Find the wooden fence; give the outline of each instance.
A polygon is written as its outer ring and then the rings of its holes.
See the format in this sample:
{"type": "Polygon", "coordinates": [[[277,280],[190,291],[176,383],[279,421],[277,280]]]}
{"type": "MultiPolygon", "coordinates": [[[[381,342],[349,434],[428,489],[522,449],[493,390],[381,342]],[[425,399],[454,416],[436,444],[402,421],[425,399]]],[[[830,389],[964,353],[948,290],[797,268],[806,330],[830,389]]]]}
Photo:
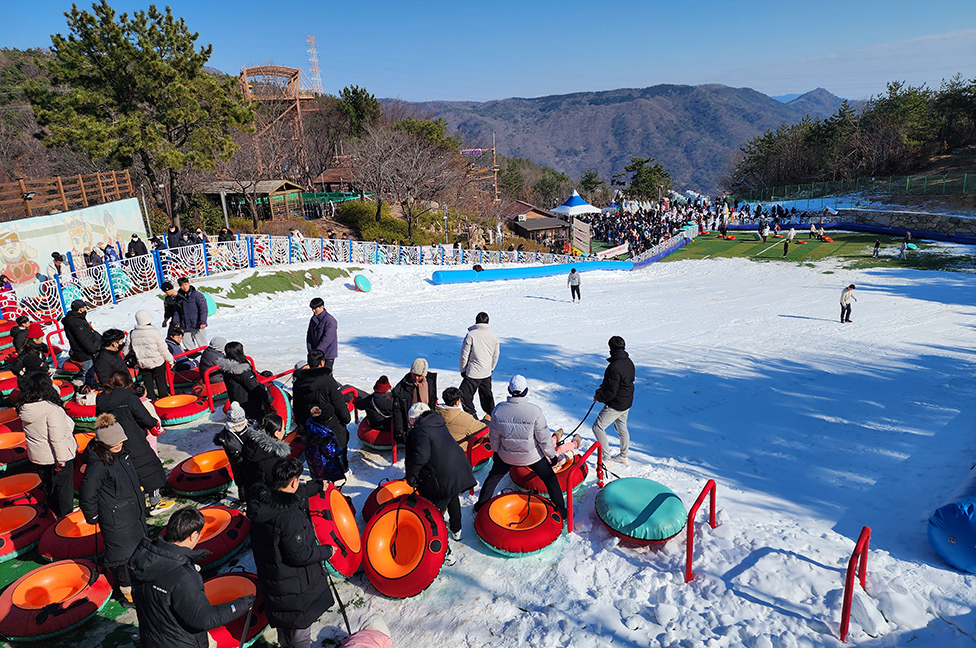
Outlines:
{"type": "Polygon", "coordinates": [[[31,180],[20,180],[8,183],[0,183],[0,221],[9,221],[67,211],[118,200],[135,196],[129,172],[126,170],[121,172],[111,171],[109,172],[31,180]]]}

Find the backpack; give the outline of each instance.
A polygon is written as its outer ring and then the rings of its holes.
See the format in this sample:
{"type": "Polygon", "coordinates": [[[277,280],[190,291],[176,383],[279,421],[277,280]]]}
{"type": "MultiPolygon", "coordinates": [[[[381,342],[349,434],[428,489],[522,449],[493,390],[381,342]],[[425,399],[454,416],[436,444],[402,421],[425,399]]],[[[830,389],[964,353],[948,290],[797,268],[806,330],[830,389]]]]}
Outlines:
{"type": "Polygon", "coordinates": [[[348,468],[346,448],[339,445],[334,430],[310,417],[305,424],[305,438],[306,444],[305,453],[310,472],[315,479],[320,479],[332,482],[344,479],[348,468]]]}
{"type": "Polygon", "coordinates": [[[228,457],[232,461],[239,461],[243,448],[243,442],[240,436],[225,427],[214,436],[213,441],[216,445],[223,448],[228,457]]]}

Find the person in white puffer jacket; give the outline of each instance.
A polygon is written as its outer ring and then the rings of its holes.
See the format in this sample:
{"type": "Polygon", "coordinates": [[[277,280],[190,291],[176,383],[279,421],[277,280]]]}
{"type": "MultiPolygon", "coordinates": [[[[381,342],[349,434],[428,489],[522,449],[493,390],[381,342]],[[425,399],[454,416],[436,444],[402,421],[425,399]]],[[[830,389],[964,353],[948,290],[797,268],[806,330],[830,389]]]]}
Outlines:
{"type": "Polygon", "coordinates": [[[472,396],[478,391],[481,406],[485,413],[489,414],[493,411],[495,404],[492,392],[491,377],[499,359],[500,347],[498,336],[489,328],[489,315],[481,311],[476,317],[476,323],[469,328],[462,345],[459,362],[459,368],[462,378],[460,387],[462,409],[477,418],[472,396]]]}
{"type": "Polygon", "coordinates": [[[558,459],[553,442],[552,434],[540,407],[527,401],[528,383],[522,375],[514,375],[508,386],[510,396],[506,401],[497,405],[492,412],[489,428],[489,440],[494,452],[491,469],[482,487],[479,499],[474,508],[476,512],[491,499],[500,480],[509,473],[511,466],[527,466],[543,481],[558,513],[565,519],[566,510],[563,495],[552,466],[558,459]]]}
{"type": "Polygon", "coordinates": [[[124,355],[128,356],[131,350],[134,356],[150,400],[156,400],[158,391],[158,397],[170,396],[169,387],[166,378],[166,364],[173,365],[174,358],[167,345],[163,336],[152,324],[152,316],[148,311],[140,310],[135,314],[136,326],[130,333],[129,338],[124,348],[124,355]]]}

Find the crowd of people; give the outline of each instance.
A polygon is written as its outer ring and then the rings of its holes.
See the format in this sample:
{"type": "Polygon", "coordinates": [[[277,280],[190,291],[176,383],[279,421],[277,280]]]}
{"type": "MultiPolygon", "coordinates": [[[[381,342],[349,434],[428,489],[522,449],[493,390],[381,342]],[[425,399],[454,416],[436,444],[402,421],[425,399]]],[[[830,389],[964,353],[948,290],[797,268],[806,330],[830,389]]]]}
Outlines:
{"type": "MultiPolygon", "coordinates": [[[[292,386],[294,422],[305,444],[304,462],[291,458],[285,422],[274,410],[268,389],[245,354],[243,343],[209,336],[206,301],[185,277],[175,286],[165,283],[162,316],[140,309],[128,334],[122,327],[97,332],[88,321],[88,304],[76,299],[62,321],[69,357],[80,369],[75,380],[79,401],[94,404],[97,416],[95,438],[79,458],[70,418],[52,381],[50,352],[40,326],[23,318],[12,331],[16,354],[11,363],[21,392],[16,404],[28,441],[28,456],[43,480],[51,510],[60,517],[74,510],[72,479],[75,461],[86,464],[78,500],[86,522],[100,525],[105,548],[99,559],[113,575],[118,600],[137,611],[141,646],[206,646],[206,631],[248,613],[253,597],[210,606],[194,563],[202,557],[195,549],[205,522],[193,506],[172,512],[176,502],[165,497],[166,472],[158,453],[157,436],[164,431],[152,401],[169,394],[166,369],[215,367],[210,380],[224,383],[231,404],[222,430],[213,439],[225,451],[232,466],[240,505],[251,522],[252,550],[269,620],[282,646],[310,646],[310,628],[334,603],[322,564],[335,548],[317,540],[309,515],[308,497],[323,491],[326,483],[344,484],[349,472],[348,454],[350,410],[360,408],[373,428],[386,431],[406,446],[405,479],[410,486],[444,513],[452,543],[461,541],[462,517],[460,494],[477,484],[465,451],[486,428],[494,457],[474,512],[491,499],[499,482],[512,466],[527,466],[541,478],[557,513],[565,518],[566,505],[552,466],[563,464],[580,444],[578,434],[570,443],[551,433],[541,406],[530,401],[528,379],[518,374],[507,382],[508,399],[495,404],[491,380],[500,356],[500,338],[490,329],[488,313],[478,313],[461,344],[458,369],[461,383],[438,390],[438,375],[421,356],[395,384],[384,374],[350,403],[334,373],[338,356],[338,323],[321,298],[311,300],[305,357],[295,368],[292,386]],[[152,539],[146,519],[164,512],[172,513],[164,533],[152,539]]],[[[592,431],[605,444],[605,428],[613,422],[620,437],[620,452],[611,460],[627,463],[627,414],[633,399],[634,370],[620,337],[611,338],[608,372],[593,399],[605,405],[592,431]]],[[[342,645],[391,645],[375,619],[365,635],[388,643],[357,644],[355,633],[342,645]]]]}

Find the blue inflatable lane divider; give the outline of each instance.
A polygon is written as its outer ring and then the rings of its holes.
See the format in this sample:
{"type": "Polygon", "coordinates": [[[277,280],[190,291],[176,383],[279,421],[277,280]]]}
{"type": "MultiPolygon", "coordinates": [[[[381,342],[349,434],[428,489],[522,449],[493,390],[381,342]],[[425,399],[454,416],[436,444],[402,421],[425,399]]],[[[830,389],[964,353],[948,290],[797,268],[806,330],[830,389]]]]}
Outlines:
{"type": "Polygon", "coordinates": [[[578,263],[574,263],[528,267],[512,267],[484,270],[480,272],[473,270],[440,270],[433,272],[431,281],[436,285],[493,281],[537,278],[569,274],[571,268],[576,268],[577,272],[584,272],[596,270],[633,270],[634,264],[628,261],[582,261],[578,263]]]}

